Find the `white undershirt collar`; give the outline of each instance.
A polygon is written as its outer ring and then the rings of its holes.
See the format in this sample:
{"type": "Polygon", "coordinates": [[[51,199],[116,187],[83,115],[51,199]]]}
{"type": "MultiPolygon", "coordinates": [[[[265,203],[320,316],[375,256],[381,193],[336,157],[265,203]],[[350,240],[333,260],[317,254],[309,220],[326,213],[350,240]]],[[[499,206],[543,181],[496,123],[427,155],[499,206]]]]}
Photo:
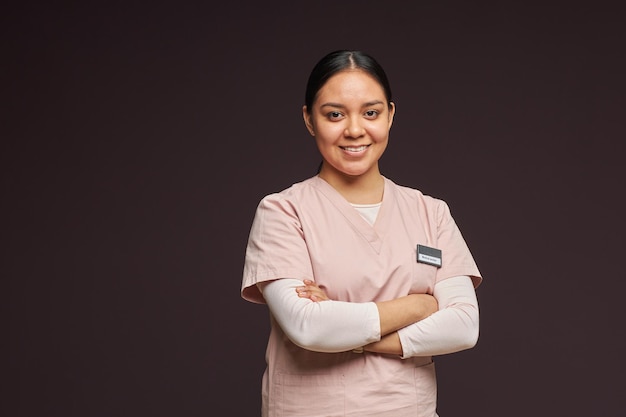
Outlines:
{"type": "Polygon", "coordinates": [[[378,213],[381,206],[382,202],[372,204],[351,204],[371,226],[374,224],[378,213]]]}

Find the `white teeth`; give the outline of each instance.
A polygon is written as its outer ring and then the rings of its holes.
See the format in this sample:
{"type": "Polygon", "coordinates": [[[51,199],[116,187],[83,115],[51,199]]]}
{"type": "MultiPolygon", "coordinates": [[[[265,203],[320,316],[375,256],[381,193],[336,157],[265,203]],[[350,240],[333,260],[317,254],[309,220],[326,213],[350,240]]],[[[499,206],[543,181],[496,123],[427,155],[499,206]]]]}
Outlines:
{"type": "Polygon", "coordinates": [[[343,147],[343,149],[352,152],[359,152],[364,150],[368,147],[365,145],[357,147],[343,147]]]}

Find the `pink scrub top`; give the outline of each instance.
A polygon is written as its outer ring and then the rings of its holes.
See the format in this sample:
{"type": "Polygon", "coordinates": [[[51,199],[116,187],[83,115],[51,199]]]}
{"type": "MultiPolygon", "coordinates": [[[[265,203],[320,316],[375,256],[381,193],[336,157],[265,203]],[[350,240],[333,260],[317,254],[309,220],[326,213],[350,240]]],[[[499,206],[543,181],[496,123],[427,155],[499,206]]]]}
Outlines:
{"type": "MultiPolygon", "coordinates": [[[[256,283],[280,278],[312,279],[325,289],[331,299],[352,302],[362,302],[390,300],[412,293],[432,293],[435,284],[440,280],[461,275],[470,275],[476,288],[482,280],[476,264],[445,202],[425,195],[417,190],[397,185],[385,177],[383,201],[373,227],[327,182],[315,176],[262,199],[257,209],[247,245],[241,292],[243,299],[257,303],[265,303],[256,283]],[[417,262],[417,244],[442,250],[442,267],[417,262]]],[[[262,382],[262,415],[267,417],[402,416],[436,417],[436,377],[432,357],[415,357],[402,359],[398,356],[364,352],[318,353],[298,347],[288,339],[271,315],[271,328],[266,354],[267,365],[262,382]]]]}

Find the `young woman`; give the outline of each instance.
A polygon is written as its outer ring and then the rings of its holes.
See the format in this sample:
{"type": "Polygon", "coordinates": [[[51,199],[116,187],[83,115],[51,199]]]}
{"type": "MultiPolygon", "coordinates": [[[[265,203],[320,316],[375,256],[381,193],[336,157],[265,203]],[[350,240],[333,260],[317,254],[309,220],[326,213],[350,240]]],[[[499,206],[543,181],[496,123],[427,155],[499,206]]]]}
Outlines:
{"type": "Polygon", "coordinates": [[[242,297],[252,302],[267,303],[270,311],[271,330],[266,353],[267,367],[262,380],[262,415],[268,417],[393,416],[436,416],[436,381],[433,357],[474,347],[478,339],[479,313],[475,289],[483,279],[446,203],[395,183],[381,174],[378,162],[386,148],[395,110],[387,77],[378,63],[364,52],[340,50],[324,56],[312,70],[307,85],[303,115],[305,126],[314,138],[323,160],[318,174],[277,193],[264,197],[258,206],[249,237],[242,280],[242,297]]]}

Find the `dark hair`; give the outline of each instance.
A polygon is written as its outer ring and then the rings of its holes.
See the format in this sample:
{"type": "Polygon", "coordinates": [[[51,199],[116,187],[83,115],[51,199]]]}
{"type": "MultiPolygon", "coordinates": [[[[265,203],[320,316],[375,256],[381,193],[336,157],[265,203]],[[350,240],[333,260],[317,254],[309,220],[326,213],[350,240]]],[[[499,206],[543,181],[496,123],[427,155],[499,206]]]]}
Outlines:
{"type": "Polygon", "coordinates": [[[358,69],[364,71],[377,80],[383,89],[389,106],[391,106],[392,92],[387,77],[383,69],[375,59],[369,55],[361,51],[341,50],[337,50],[326,55],[316,64],[311,73],[308,80],[305,95],[305,104],[309,113],[318,92],[331,77],[337,73],[345,70],[354,69],[358,69]]]}

